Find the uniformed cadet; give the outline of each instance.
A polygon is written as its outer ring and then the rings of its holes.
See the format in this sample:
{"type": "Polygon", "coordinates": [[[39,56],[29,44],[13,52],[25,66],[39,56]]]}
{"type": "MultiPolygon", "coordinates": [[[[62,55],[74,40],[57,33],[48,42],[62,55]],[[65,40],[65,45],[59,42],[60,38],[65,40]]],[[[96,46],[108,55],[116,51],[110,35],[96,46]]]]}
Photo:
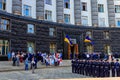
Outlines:
{"type": "Polygon", "coordinates": [[[92,76],[95,77],[95,59],[92,64],[92,68],[93,72],[92,70],[92,76]]]}
{"type": "Polygon", "coordinates": [[[100,77],[104,77],[105,75],[104,70],[105,66],[105,62],[102,60],[101,59],[100,66],[100,77]]]}
{"type": "Polygon", "coordinates": [[[118,61],[120,60],[117,59],[115,64],[115,68],[117,76],[118,77],[120,77],[120,63],[118,61]]]}
{"type": "Polygon", "coordinates": [[[83,59],[81,66],[81,71],[84,76],[85,74],[85,61],[83,59]]]}
{"type": "Polygon", "coordinates": [[[100,77],[100,66],[99,59],[96,63],[96,77],[100,77]]]}
{"type": "Polygon", "coordinates": [[[73,58],[71,62],[72,64],[72,73],[74,73],[74,62],[73,58]]]}
{"type": "Polygon", "coordinates": [[[84,63],[85,69],[85,75],[88,76],[88,71],[86,70],[88,70],[87,66],[88,68],[88,64],[87,59],[84,63]]]}
{"type": "Polygon", "coordinates": [[[105,70],[104,68],[105,77],[109,77],[110,73],[110,65],[108,61],[106,59],[105,64],[105,70]]]}
{"type": "Polygon", "coordinates": [[[115,77],[115,64],[113,58],[112,60],[111,65],[112,77],[115,77]]]}

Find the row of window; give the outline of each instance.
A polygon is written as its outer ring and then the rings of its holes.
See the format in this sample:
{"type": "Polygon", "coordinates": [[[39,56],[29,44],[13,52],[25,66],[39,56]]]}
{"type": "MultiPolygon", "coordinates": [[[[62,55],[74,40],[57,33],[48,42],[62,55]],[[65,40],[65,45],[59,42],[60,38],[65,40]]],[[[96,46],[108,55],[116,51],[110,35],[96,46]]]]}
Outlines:
{"type": "MultiPolygon", "coordinates": [[[[111,52],[111,48],[110,45],[106,45],[108,44],[104,45],[104,52],[108,54],[112,53],[111,52]]],[[[94,51],[94,46],[90,45],[88,45],[87,44],[86,49],[88,53],[93,53],[94,51]]]]}
{"type": "MultiPolygon", "coordinates": [[[[10,20],[2,18],[0,18],[0,30],[9,30],[10,28],[10,20]]],[[[27,24],[27,33],[31,33],[34,34],[35,32],[35,25],[31,24],[27,24]]],[[[49,35],[52,36],[56,36],[56,32],[55,28],[49,28],[49,35]]]]}
{"type": "MultiPolygon", "coordinates": [[[[108,31],[104,31],[103,33],[104,37],[104,39],[110,39],[110,36],[108,31]]],[[[88,35],[90,39],[91,38],[92,40],[93,36],[92,38],[92,32],[91,31],[87,31],[86,34],[87,37],[88,35]]]]}
{"type": "MultiPolygon", "coordinates": [[[[1,17],[0,22],[0,30],[9,30],[10,26],[10,24],[9,20],[5,19],[2,19],[1,17]]],[[[28,24],[27,27],[27,33],[31,33],[34,34],[35,32],[35,26],[32,24],[28,24]]],[[[49,34],[50,36],[54,36],[55,38],[56,34],[56,29],[54,28],[49,28],[49,34]]],[[[106,36],[103,38],[108,39],[109,39],[109,32],[104,32],[104,36],[106,36]]],[[[87,33],[86,31],[86,35],[90,37],[91,39],[92,37],[92,32],[88,31],[87,33]]]]}
{"type": "MultiPolygon", "coordinates": [[[[7,40],[0,40],[0,55],[7,55],[7,54],[10,49],[9,48],[9,41],[7,40]]],[[[27,52],[32,53],[34,53],[35,49],[35,43],[33,42],[27,42],[27,52]]],[[[56,51],[56,44],[54,43],[50,43],[49,49],[50,47],[50,53],[55,53],[56,51]]]]}
{"type": "MultiPolygon", "coordinates": [[[[27,16],[31,16],[31,6],[27,5],[24,5],[24,15],[27,16]]],[[[2,0],[0,3],[0,9],[2,10],[6,10],[6,0],[2,0]]],[[[83,8],[80,10],[84,11],[87,11],[87,3],[86,2],[82,2],[81,8],[83,8]]],[[[64,0],[64,8],[70,8],[70,0],[64,0]]],[[[104,5],[102,4],[98,4],[98,12],[104,12],[104,5]]],[[[115,13],[120,13],[120,5],[115,5],[115,13]]],[[[52,5],[52,0],[45,0],[46,5],[47,4],[52,5]]]]}

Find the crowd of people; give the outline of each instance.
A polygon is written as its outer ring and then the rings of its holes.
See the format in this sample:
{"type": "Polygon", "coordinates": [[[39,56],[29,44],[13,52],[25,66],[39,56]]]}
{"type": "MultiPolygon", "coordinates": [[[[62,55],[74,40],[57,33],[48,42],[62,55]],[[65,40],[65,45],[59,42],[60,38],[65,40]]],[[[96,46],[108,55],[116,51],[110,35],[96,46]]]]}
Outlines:
{"type": "Polygon", "coordinates": [[[79,55],[79,58],[72,59],[72,72],[75,73],[88,76],[97,77],[110,77],[110,76],[114,77],[118,77],[119,76],[120,78],[120,66],[119,59],[112,55],[102,54],[102,55],[98,53],[91,54],[85,53],[80,57],[79,55]]]}
{"type": "Polygon", "coordinates": [[[47,66],[54,66],[52,65],[57,66],[62,64],[62,53],[57,53],[51,54],[43,53],[38,51],[37,53],[29,53],[19,52],[19,50],[16,54],[13,50],[12,52],[9,52],[8,55],[8,59],[9,61],[13,61],[13,64],[11,65],[15,66],[19,66],[21,64],[19,63],[24,63],[25,67],[25,70],[36,68],[37,68],[37,67],[38,62],[42,62],[40,63],[44,65],[45,64],[47,66]]]}

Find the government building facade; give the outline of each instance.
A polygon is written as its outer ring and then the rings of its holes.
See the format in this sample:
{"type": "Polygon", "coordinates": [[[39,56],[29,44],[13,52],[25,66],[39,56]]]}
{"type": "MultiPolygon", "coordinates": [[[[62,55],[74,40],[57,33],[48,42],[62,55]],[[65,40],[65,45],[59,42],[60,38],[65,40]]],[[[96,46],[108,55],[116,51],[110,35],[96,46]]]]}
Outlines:
{"type": "Polygon", "coordinates": [[[117,52],[118,54],[120,51],[120,27],[120,0],[0,0],[0,60],[4,60],[7,56],[8,51],[15,51],[15,52],[19,51],[35,53],[38,51],[49,53],[62,52],[63,54],[63,58],[66,59],[70,58],[70,53],[77,54],[86,52],[90,53],[94,52],[113,53],[117,52]],[[69,35],[73,44],[72,46],[64,41],[65,35],[69,35]],[[88,36],[94,44],[86,43],[84,41],[87,35],[88,36]]]}

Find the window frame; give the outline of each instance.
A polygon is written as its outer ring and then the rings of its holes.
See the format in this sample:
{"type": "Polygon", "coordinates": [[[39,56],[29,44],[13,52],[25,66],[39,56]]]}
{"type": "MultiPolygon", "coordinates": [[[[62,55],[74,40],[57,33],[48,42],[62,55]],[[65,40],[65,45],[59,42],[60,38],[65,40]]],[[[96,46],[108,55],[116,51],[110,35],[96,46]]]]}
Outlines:
{"type": "Polygon", "coordinates": [[[5,11],[6,9],[6,0],[3,0],[0,2],[1,4],[2,9],[1,7],[0,10],[1,10],[5,11]]]}
{"type": "Polygon", "coordinates": [[[106,40],[110,39],[110,35],[109,31],[104,31],[103,35],[104,33],[104,39],[108,39],[106,40]]]}
{"type": "Polygon", "coordinates": [[[25,4],[23,5],[23,14],[24,16],[31,17],[32,16],[32,7],[28,5],[25,4]],[[26,9],[28,9],[29,10],[29,15],[26,15],[26,9]],[[26,8],[27,7],[27,8],[26,8]],[[28,8],[29,8],[29,9],[28,8]]]}
{"type": "Polygon", "coordinates": [[[50,21],[52,21],[52,11],[48,10],[45,10],[45,14],[44,17],[45,15],[45,20],[50,21]]]}
{"type": "Polygon", "coordinates": [[[116,21],[116,26],[119,27],[120,27],[120,25],[119,26],[118,23],[119,20],[119,25],[120,23],[120,18],[117,18],[116,21]]]}
{"type": "Polygon", "coordinates": [[[35,34],[35,26],[34,24],[27,24],[27,33],[30,34],[35,34]],[[29,32],[29,29],[32,25],[32,29],[34,29],[32,32],[29,32]],[[29,27],[29,25],[30,25],[30,26],[29,27]]]}
{"type": "Polygon", "coordinates": [[[64,0],[64,8],[69,9],[70,9],[70,0],[64,0]]]}
{"type": "Polygon", "coordinates": [[[56,37],[56,28],[52,27],[50,28],[49,27],[49,35],[51,37],[56,37]],[[51,35],[51,31],[52,31],[52,34],[54,35],[51,35]],[[51,29],[52,29],[54,30],[50,30],[51,29]]]}
{"type": "Polygon", "coordinates": [[[103,13],[104,13],[104,4],[98,4],[98,12],[103,13]]]}
{"type": "Polygon", "coordinates": [[[45,4],[52,5],[52,0],[45,0],[45,4]]]}
{"type": "Polygon", "coordinates": [[[71,22],[70,18],[70,14],[64,14],[64,23],[69,24],[70,24],[70,20],[71,22]],[[69,22],[66,22],[66,18],[67,20],[69,22]]]}
{"type": "Polygon", "coordinates": [[[88,16],[83,16],[81,17],[82,21],[81,19],[82,23],[81,21],[82,25],[87,26],[88,26],[88,16]],[[87,22],[87,24],[84,24],[85,19],[87,22]]]}
{"type": "Polygon", "coordinates": [[[115,13],[120,13],[120,5],[115,5],[115,13]]]}
{"type": "Polygon", "coordinates": [[[87,11],[87,3],[86,2],[82,2],[82,11],[87,11]]]}
{"type": "Polygon", "coordinates": [[[10,19],[2,18],[0,18],[0,30],[7,31],[11,30],[10,29],[10,19]],[[4,22],[2,22],[3,20],[7,21],[7,24],[4,24],[4,22]],[[5,25],[4,26],[6,25],[6,29],[1,26],[5,25]]]}
{"type": "Polygon", "coordinates": [[[92,33],[93,32],[89,30],[87,31],[86,32],[86,36],[89,36],[90,39],[93,39],[92,33]]]}

